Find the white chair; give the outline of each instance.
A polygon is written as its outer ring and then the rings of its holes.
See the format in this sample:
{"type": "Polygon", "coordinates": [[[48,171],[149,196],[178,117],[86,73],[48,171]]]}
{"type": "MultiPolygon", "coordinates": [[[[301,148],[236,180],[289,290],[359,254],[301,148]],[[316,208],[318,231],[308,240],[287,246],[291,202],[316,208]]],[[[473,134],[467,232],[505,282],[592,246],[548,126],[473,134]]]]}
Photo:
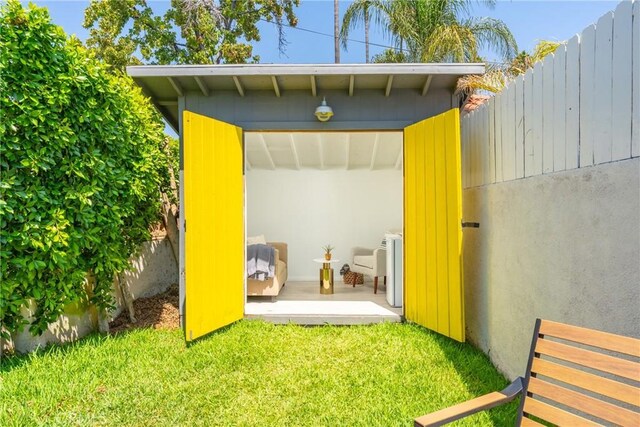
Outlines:
{"type": "Polygon", "coordinates": [[[374,294],[377,294],[378,281],[378,277],[383,276],[384,278],[384,283],[386,286],[386,249],[381,248],[371,249],[356,247],[352,249],[352,259],[351,271],[373,277],[374,281],[374,294]]]}

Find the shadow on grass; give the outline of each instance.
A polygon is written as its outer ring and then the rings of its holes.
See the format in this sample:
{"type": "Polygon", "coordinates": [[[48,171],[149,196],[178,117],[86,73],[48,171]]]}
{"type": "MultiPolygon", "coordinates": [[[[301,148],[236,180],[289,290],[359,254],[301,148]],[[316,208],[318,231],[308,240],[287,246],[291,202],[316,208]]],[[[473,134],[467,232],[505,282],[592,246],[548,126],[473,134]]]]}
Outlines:
{"type": "MultiPolygon", "coordinates": [[[[461,343],[423,327],[416,325],[420,329],[433,336],[435,342],[446,358],[451,363],[469,394],[475,398],[496,391],[500,391],[510,383],[493,365],[488,356],[470,343],[461,343]]],[[[518,406],[521,398],[517,397],[511,402],[486,411],[494,426],[500,426],[515,425],[518,406]]]]}

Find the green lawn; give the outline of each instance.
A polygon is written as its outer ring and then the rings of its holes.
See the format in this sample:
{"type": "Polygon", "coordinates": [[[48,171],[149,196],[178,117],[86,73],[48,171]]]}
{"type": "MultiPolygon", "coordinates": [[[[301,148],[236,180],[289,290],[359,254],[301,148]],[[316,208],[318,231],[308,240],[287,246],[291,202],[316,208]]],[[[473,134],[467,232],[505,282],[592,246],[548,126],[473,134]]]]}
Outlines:
{"type": "MultiPolygon", "coordinates": [[[[50,348],[36,354],[3,359],[0,371],[0,426],[47,425],[163,425],[370,426],[411,426],[414,417],[487,392],[501,389],[507,383],[483,354],[469,345],[457,343],[415,325],[395,324],[349,327],[324,327],[276,326],[258,321],[241,321],[186,348],[180,331],[141,329],[114,336],[92,336],[70,345],[50,348]]],[[[458,425],[513,425],[517,402],[467,419],[458,425]]]]}

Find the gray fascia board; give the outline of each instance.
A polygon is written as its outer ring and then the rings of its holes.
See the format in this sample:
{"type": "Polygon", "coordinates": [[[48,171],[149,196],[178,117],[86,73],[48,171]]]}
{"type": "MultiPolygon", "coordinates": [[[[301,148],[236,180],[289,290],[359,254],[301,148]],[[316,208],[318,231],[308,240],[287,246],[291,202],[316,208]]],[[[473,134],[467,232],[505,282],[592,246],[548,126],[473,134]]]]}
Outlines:
{"type": "Polygon", "coordinates": [[[154,65],[130,66],[126,68],[128,74],[133,77],[170,77],[193,76],[252,76],[273,75],[277,76],[320,75],[326,76],[335,75],[456,75],[484,74],[486,66],[482,63],[444,63],[410,64],[312,64],[308,65],[296,64],[255,64],[189,65],[154,65]]]}

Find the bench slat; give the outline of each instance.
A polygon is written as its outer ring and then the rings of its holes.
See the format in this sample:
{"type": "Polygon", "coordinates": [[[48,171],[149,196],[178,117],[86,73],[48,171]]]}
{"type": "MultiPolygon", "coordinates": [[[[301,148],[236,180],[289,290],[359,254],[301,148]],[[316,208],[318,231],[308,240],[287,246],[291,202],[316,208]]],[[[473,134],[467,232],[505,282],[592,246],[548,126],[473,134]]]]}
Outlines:
{"type": "Polygon", "coordinates": [[[560,323],[546,320],[542,320],[540,328],[540,334],[547,336],[551,336],[612,351],[621,353],[637,357],[640,357],[640,340],[633,338],[614,334],[560,323]]]}
{"type": "Polygon", "coordinates": [[[537,422],[528,418],[523,417],[520,425],[522,427],[544,427],[544,425],[537,422]]]}
{"type": "Polygon", "coordinates": [[[534,377],[530,377],[527,392],[538,395],[588,414],[622,426],[636,426],[640,425],[640,414],[598,399],[546,382],[534,377]]]}
{"type": "Polygon", "coordinates": [[[597,426],[601,425],[574,414],[568,412],[535,399],[531,398],[527,398],[524,405],[524,412],[559,426],[565,425],[570,426],[584,426],[586,427],[597,426]]]}
{"type": "Polygon", "coordinates": [[[535,348],[535,352],[553,357],[570,362],[616,375],[636,381],[640,381],[640,364],[635,362],[630,361],[595,352],[570,346],[564,344],[543,339],[539,339],[535,348]]]}
{"type": "Polygon", "coordinates": [[[535,358],[533,362],[532,372],[537,374],[556,379],[568,384],[575,386],[624,402],[638,406],[640,406],[640,390],[638,388],[596,375],[546,360],[535,358]]]}

